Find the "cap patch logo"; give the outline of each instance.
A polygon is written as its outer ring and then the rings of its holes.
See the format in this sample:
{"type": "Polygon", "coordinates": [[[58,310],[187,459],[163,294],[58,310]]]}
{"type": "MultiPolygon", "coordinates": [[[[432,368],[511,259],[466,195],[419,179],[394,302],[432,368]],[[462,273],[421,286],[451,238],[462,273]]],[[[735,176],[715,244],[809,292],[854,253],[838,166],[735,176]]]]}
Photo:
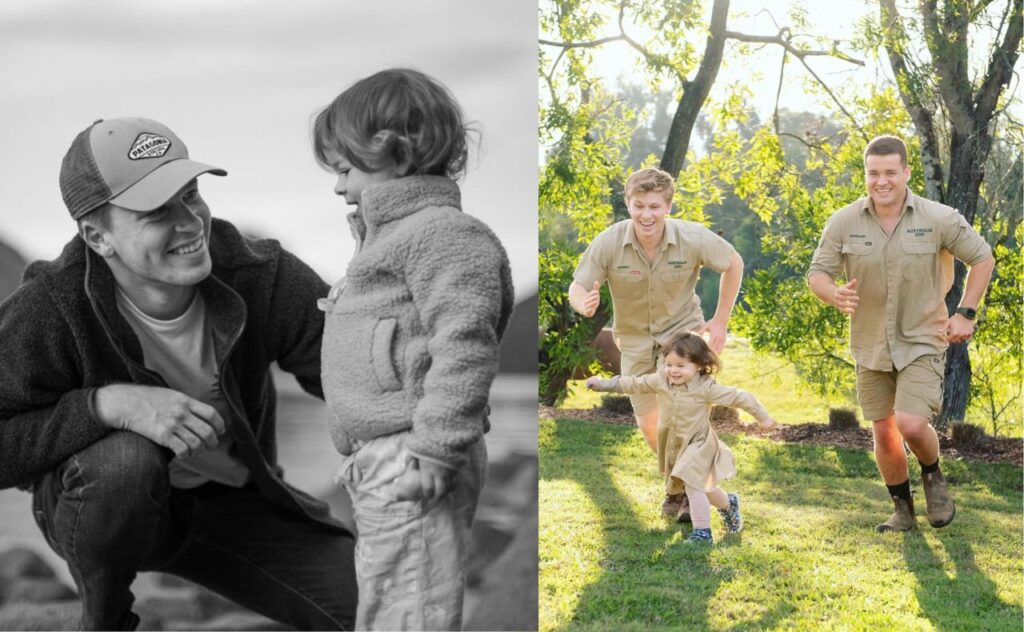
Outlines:
{"type": "Polygon", "coordinates": [[[164,137],[156,134],[148,133],[142,133],[137,137],[128,153],[129,160],[136,160],[148,158],[156,158],[164,156],[171,145],[171,141],[164,137]]]}

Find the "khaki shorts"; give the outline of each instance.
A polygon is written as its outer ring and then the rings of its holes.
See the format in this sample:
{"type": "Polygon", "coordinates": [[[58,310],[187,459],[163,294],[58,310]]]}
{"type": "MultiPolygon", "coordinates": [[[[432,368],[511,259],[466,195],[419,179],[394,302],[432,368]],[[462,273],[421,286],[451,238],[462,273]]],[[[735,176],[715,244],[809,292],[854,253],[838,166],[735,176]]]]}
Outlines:
{"type": "Polygon", "coordinates": [[[900,371],[876,371],[857,366],[857,385],[858,399],[865,419],[873,421],[887,418],[895,411],[931,418],[941,410],[945,354],[920,356],[900,371]]]}
{"type": "MultiPolygon", "coordinates": [[[[640,376],[656,371],[661,362],[660,354],[661,346],[651,340],[651,347],[647,352],[625,351],[621,353],[620,366],[621,374],[627,376],[640,376]]],[[[657,409],[657,395],[653,393],[629,395],[634,414],[639,417],[645,415],[657,409]]]]}

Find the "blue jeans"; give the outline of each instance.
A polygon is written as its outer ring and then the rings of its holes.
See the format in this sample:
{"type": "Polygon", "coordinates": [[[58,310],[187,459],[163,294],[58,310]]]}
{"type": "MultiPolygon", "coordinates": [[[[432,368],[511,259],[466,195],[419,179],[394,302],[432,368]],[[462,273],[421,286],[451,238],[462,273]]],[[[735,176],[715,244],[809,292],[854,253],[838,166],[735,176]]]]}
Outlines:
{"type": "Polygon", "coordinates": [[[186,578],[258,613],[301,630],[353,629],[357,598],[354,568],[354,541],[351,536],[282,509],[263,498],[252,484],[241,489],[210,483],[191,490],[174,489],[169,486],[167,468],[170,452],[135,433],[118,431],[74,455],[35,485],[33,503],[35,517],[50,546],[66,560],[82,600],[82,628],[89,630],[134,630],[140,619],[130,610],[134,599],[129,588],[138,571],[160,571],[186,578]]]}

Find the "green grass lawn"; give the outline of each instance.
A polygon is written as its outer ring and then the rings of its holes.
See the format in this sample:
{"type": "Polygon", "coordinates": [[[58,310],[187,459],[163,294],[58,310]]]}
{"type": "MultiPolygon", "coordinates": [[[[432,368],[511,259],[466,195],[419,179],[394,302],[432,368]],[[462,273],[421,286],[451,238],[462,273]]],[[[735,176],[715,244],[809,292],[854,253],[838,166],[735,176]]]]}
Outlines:
{"type": "MultiPolygon", "coordinates": [[[[854,409],[860,418],[861,413],[853,392],[829,398],[822,397],[803,384],[791,364],[775,356],[755,353],[743,338],[730,336],[721,357],[723,366],[718,378],[720,383],[749,391],[756,396],[778,422],[791,424],[827,422],[829,407],[842,407],[854,409]]],[[[601,394],[587,391],[583,380],[569,382],[569,395],[562,406],[566,408],[590,408],[600,404],[601,394]]],[[[1024,412],[1018,402],[1018,414],[1010,416],[1010,420],[1003,421],[999,431],[999,436],[1024,437],[1024,412]]],[[[978,411],[969,409],[966,421],[982,426],[988,433],[992,432],[991,422],[978,411]]],[[[742,419],[749,422],[754,420],[744,412],[738,411],[742,419]]],[[[870,422],[860,419],[861,426],[870,428],[870,422]]]]}
{"type": "Polygon", "coordinates": [[[905,534],[877,534],[873,529],[892,509],[870,453],[820,446],[777,444],[765,439],[724,436],[737,458],[739,475],[722,486],[740,493],[745,523],[744,532],[726,537],[719,516],[712,516],[713,547],[683,543],[689,529],[660,517],[662,490],[653,455],[634,428],[566,420],[540,419],[540,629],[630,630],[665,629],[704,630],[1021,630],[1024,598],[1021,467],[961,462],[943,462],[958,508],[956,520],[943,530],[932,529],[922,515],[924,504],[918,473],[912,472],[911,482],[919,498],[919,529],[905,534]]]}

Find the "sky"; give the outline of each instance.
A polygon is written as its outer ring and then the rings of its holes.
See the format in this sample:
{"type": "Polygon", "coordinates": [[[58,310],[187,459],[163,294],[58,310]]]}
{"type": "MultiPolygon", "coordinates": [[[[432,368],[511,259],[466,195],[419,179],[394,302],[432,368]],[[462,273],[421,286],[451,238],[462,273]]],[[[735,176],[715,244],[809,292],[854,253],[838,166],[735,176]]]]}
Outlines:
{"type": "Polygon", "coordinates": [[[107,0],[4,0],[0,5],[0,186],[5,198],[0,214],[0,238],[30,260],[55,257],[76,231],[59,194],[58,177],[61,160],[73,138],[96,119],[140,115],[165,123],[184,140],[193,159],[227,169],[229,177],[200,176],[200,188],[213,213],[251,233],[278,239],[331,283],[342,275],[355,247],[344,216],[352,209],[333,193],[334,178],[315,164],[308,136],[314,114],[354,81],[390,66],[411,66],[432,75],[448,86],[483,136],[478,151],[471,152],[469,171],[462,184],[464,210],[486,222],[499,236],[510,255],[518,299],[536,291],[536,5],[518,0],[461,0],[342,2],[323,0],[249,2],[241,0],[150,2],[107,0]]]}
{"type": "MultiPolygon", "coordinates": [[[[808,27],[793,27],[794,41],[818,49],[837,42],[839,49],[864,63],[859,65],[824,56],[808,57],[808,63],[840,98],[866,86],[892,85],[892,73],[887,59],[858,51],[850,44],[858,30],[857,25],[866,17],[878,18],[878,0],[839,0],[831,2],[808,0],[731,0],[727,30],[753,35],[776,35],[781,27],[795,24],[789,15],[793,10],[802,11],[808,27]],[[827,38],[824,46],[803,35],[813,35],[827,38]]],[[[726,43],[724,58],[709,98],[712,102],[723,97],[733,84],[745,85],[751,94],[748,102],[763,122],[769,120],[775,107],[783,49],[777,45],[750,46],[749,52],[741,56],[737,54],[739,44],[731,40],[726,43]]],[[[833,102],[817,90],[806,89],[814,81],[797,59],[789,55],[781,93],[777,96],[779,108],[827,114],[836,111],[833,102]]],[[[645,80],[636,71],[638,55],[626,42],[616,41],[591,49],[594,59],[591,69],[602,78],[609,89],[615,91],[620,83],[640,84],[645,80]]],[[[987,66],[991,39],[972,29],[970,60],[973,69],[987,66]]],[[[637,41],[648,42],[657,35],[626,24],[627,32],[637,41]]],[[[901,2],[896,4],[904,17],[911,17],[916,11],[916,3],[901,2]]],[[[613,14],[607,27],[594,37],[619,34],[613,14]]],[[[1009,107],[1019,118],[1024,108],[1019,93],[1009,107]]],[[[698,51],[703,51],[707,35],[698,34],[692,43],[698,51]]],[[[705,22],[710,20],[712,1],[703,0],[705,22]]],[[[542,148],[537,154],[543,163],[544,153],[542,148]]],[[[547,48],[547,53],[554,58],[554,48],[547,48]]]]}
{"type": "MultiPolygon", "coordinates": [[[[780,27],[792,24],[788,14],[796,6],[803,7],[810,26],[805,29],[794,29],[794,33],[818,35],[841,41],[841,49],[866,62],[864,67],[824,57],[811,58],[809,63],[821,77],[835,87],[850,81],[869,83],[884,81],[884,68],[863,57],[845,43],[854,36],[854,25],[861,19],[877,10],[872,4],[857,0],[844,0],[837,2],[794,2],[790,0],[732,0],[727,29],[751,35],[776,35],[780,27]]],[[[783,51],[777,44],[753,47],[750,55],[739,58],[728,53],[736,49],[737,43],[730,40],[710,98],[720,97],[727,86],[740,82],[746,84],[752,92],[751,104],[764,121],[770,115],[774,107],[783,51]]],[[[818,96],[803,89],[803,81],[809,76],[797,60],[790,56],[786,67],[784,88],[779,98],[780,107],[796,110],[824,112],[818,96]]],[[[626,43],[616,43],[595,54],[595,65],[611,87],[621,80],[629,82],[634,69],[635,53],[626,43]]],[[[706,38],[703,34],[693,43],[698,51],[703,50],[706,38]]],[[[705,2],[705,17],[710,20],[711,2],[705,2]]],[[[811,46],[812,39],[800,37],[794,40],[811,46]]]]}

